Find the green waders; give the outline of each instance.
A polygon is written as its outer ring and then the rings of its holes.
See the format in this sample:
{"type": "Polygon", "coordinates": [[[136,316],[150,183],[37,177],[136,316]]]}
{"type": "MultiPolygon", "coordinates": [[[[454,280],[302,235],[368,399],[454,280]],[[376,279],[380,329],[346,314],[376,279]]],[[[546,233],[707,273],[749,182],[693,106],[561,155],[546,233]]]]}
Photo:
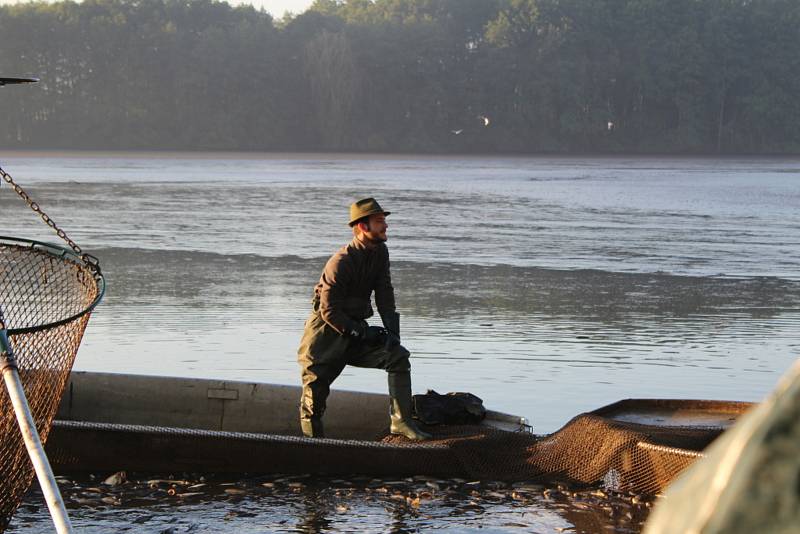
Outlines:
{"type": "Polygon", "coordinates": [[[348,364],[358,367],[383,369],[387,371],[390,399],[391,432],[416,440],[429,439],[430,435],[418,429],[412,418],[411,403],[410,353],[401,344],[387,349],[385,345],[371,346],[355,338],[341,335],[324,321],[318,312],[314,311],[306,322],[303,336],[298,352],[298,360],[302,369],[302,392],[300,408],[300,423],[303,434],[309,437],[325,437],[322,421],[331,384],[348,364]]]}

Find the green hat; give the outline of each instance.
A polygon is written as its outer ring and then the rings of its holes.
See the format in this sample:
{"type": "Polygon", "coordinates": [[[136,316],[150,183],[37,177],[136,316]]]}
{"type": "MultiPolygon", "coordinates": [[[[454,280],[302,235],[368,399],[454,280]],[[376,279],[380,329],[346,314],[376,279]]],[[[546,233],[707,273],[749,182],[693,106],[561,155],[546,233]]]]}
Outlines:
{"type": "Polygon", "coordinates": [[[391,212],[384,211],[374,198],[367,198],[357,201],[350,205],[350,220],[348,224],[352,226],[359,220],[365,217],[375,214],[380,214],[389,215],[391,212]]]}

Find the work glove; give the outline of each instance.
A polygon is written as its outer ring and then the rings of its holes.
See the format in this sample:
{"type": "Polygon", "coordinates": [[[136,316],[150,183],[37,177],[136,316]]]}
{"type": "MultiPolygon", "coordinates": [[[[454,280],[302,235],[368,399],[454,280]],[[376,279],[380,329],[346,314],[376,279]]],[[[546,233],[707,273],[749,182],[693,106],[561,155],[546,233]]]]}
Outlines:
{"type": "Polygon", "coordinates": [[[368,326],[365,331],[364,335],[362,339],[366,344],[373,345],[378,345],[385,344],[389,333],[385,328],[376,326],[368,326]]]}
{"type": "Polygon", "coordinates": [[[364,338],[369,327],[368,323],[363,320],[358,321],[351,321],[347,327],[344,333],[346,335],[360,340],[364,338]]]}
{"type": "Polygon", "coordinates": [[[382,321],[387,332],[386,343],[386,348],[390,349],[401,344],[400,335],[400,313],[392,312],[380,314],[382,321]]]}
{"type": "Polygon", "coordinates": [[[369,326],[366,321],[361,320],[353,322],[346,332],[350,336],[370,345],[376,345],[385,344],[389,333],[385,328],[376,326],[369,326]]]}

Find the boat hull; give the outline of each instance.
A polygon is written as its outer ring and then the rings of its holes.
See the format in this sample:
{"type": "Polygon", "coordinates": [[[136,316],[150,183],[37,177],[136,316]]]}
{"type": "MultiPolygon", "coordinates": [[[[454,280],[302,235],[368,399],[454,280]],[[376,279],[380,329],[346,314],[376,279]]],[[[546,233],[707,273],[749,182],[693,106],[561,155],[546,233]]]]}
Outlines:
{"type": "Polygon", "coordinates": [[[325,419],[328,439],[311,439],[301,436],[298,419],[299,387],[258,383],[166,377],[73,372],[46,447],[55,471],[59,473],[120,471],[231,473],[308,473],[338,475],[359,474],[394,476],[419,474],[469,476],[470,470],[453,452],[457,444],[487,433],[495,435],[521,433],[534,440],[524,418],[487,410],[485,422],[471,427],[431,428],[446,442],[416,443],[389,435],[388,396],[379,394],[341,391],[331,392],[325,419]]]}
{"type": "Polygon", "coordinates": [[[394,444],[360,440],[316,439],[291,436],[130,425],[57,421],[47,444],[48,455],[57,473],[130,471],[168,473],[312,473],[322,475],[337,475],[408,476],[418,474],[453,476],[465,472],[447,445],[394,444]],[[424,456],[425,469],[421,469],[421,460],[424,456]]]}

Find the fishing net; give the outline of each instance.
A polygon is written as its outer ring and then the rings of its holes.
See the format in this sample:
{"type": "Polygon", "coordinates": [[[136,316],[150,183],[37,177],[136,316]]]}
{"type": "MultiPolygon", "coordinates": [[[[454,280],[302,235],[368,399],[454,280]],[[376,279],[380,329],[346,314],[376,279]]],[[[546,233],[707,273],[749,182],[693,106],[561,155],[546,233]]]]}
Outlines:
{"type": "MultiPolygon", "coordinates": [[[[54,467],[62,473],[86,471],[104,473],[122,470],[157,473],[202,473],[206,472],[312,474],[339,476],[362,475],[388,477],[406,477],[415,475],[497,481],[530,481],[548,484],[562,482],[574,485],[601,486],[613,491],[646,494],[659,494],[678,474],[702,455],[702,450],[724,430],[719,426],[648,425],[616,420],[602,409],[577,416],[560,430],[547,436],[537,436],[525,431],[507,431],[483,425],[446,425],[424,426],[435,438],[425,442],[415,442],[383,432],[373,440],[311,439],[294,436],[82,421],[57,421],[48,450],[54,467]]],[[[631,403],[674,403],[687,410],[690,402],[700,404],[705,411],[717,409],[734,418],[748,408],[750,404],[706,401],[623,401],[631,403]]]]}
{"type": "MultiPolygon", "coordinates": [[[[96,265],[68,249],[28,240],[0,236],[0,318],[6,330],[32,414],[42,441],[46,440],[92,309],[101,300],[104,290],[104,281],[96,265]]],[[[0,533],[4,530],[32,481],[34,474],[6,387],[0,387],[0,484],[0,533]]]]}
{"type": "MultiPolygon", "coordinates": [[[[472,426],[429,428],[434,434],[432,445],[446,445],[454,465],[448,468],[461,471],[459,475],[482,479],[521,481],[563,482],[584,485],[602,485],[609,490],[642,494],[658,494],[681,472],[702,455],[702,450],[725,430],[720,426],[667,424],[663,425],[644,424],[615,419],[611,413],[623,406],[683,410],[691,407],[736,417],[751,406],[747,402],[629,400],[575,417],[560,430],[550,435],[538,437],[528,433],[516,433],[472,426]]],[[[383,442],[402,443],[404,438],[389,435],[383,442]]]]}

